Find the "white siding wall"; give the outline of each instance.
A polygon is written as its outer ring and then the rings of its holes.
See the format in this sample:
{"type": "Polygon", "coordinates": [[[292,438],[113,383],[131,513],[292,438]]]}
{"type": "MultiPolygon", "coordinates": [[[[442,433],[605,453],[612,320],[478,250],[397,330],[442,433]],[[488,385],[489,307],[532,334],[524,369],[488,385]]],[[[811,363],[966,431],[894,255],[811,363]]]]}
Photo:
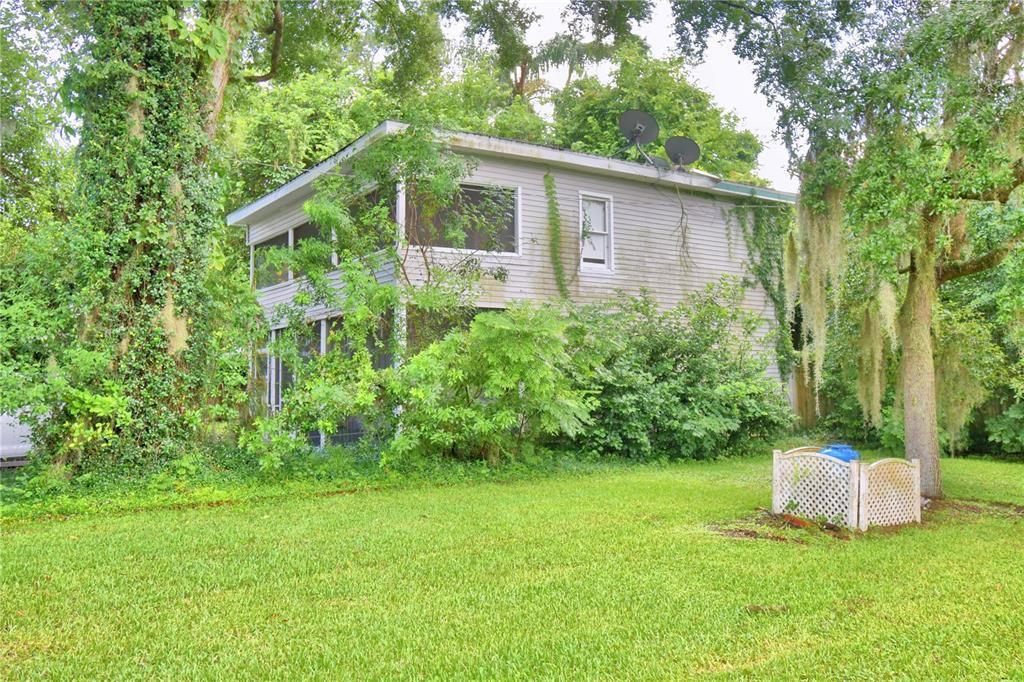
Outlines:
{"type": "MultiPolygon", "coordinates": [[[[748,252],[740,228],[726,220],[734,202],[698,193],[689,193],[641,181],[631,181],[491,157],[480,157],[469,182],[519,188],[519,254],[487,254],[480,257],[486,267],[504,267],[508,274],[506,281],[484,280],[480,306],[501,307],[514,300],[555,300],[559,295],[551,260],[547,201],[543,176],[550,170],[554,178],[562,229],[562,261],[571,298],[579,302],[598,302],[616,297],[617,290],[636,295],[646,288],[663,308],[673,307],[688,295],[725,274],[754,281],[747,268],[748,252]],[[580,268],[580,193],[612,197],[613,235],[612,269],[580,268]],[[686,235],[686,259],[683,255],[683,231],[686,235]]],[[[760,334],[767,334],[775,320],[772,304],[760,286],[748,289],[743,306],[765,319],[760,334]]],[[[773,363],[770,373],[777,377],[779,372],[773,363]]]]}
{"type": "MultiPolygon", "coordinates": [[[[554,300],[559,295],[550,258],[547,200],[543,176],[550,169],[554,177],[562,222],[562,258],[571,297],[580,302],[595,302],[612,298],[618,289],[634,295],[646,288],[664,308],[678,304],[686,295],[727,274],[751,279],[747,267],[748,252],[739,229],[729,226],[725,215],[733,205],[731,201],[697,193],[686,193],[644,181],[624,180],[496,157],[479,157],[469,182],[519,188],[519,254],[479,254],[485,266],[506,268],[507,281],[485,280],[479,304],[483,307],[500,307],[514,300],[554,300]],[[580,192],[611,196],[613,208],[613,269],[606,271],[579,268],[579,202],[580,192]],[[684,229],[688,246],[685,258],[682,250],[684,229]]],[[[259,242],[306,221],[300,201],[280,206],[271,219],[249,227],[249,243],[259,242]]],[[[276,304],[289,301],[295,294],[299,283],[292,281],[259,291],[259,300],[269,314],[276,304]]],[[[765,332],[774,318],[768,295],[758,287],[749,290],[743,306],[766,319],[765,332]]],[[[417,255],[409,253],[407,268],[414,276],[417,255]]],[[[381,281],[393,281],[394,271],[380,272],[381,281]]],[[[309,317],[321,317],[328,311],[311,309],[309,317]]]]}
{"type": "MultiPolygon", "coordinates": [[[[572,299],[583,302],[595,302],[613,297],[617,289],[633,294],[647,288],[664,307],[672,307],[688,293],[724,275],[749,276],[747,265],[748,252],[739,230],[728,226],[724,215],[734,204],[705,195],[677,192],[673,189],[641,182],[613,179],[561,169],[552,169],[562,221],[563,243],[570,242],[570,249],[562,248],[562,257],[572,299]],[[613,270],[607,271],[579,268],[579,200],[580,192],[611,196],[613,207],[613,270]],[[683,229],[687,236],[689,260],[682,256],[683,229]]],[[[487,255],[481,259],[488,266],[505,266],[509,275],[506,282],[488,281],[483,299],[493,305],[521,299],[554,299],[559,295],[550,256],[547,200],[544,187],[544,174],[548,169],[541,165],[507,161],[495,158],[481,158],[469,181],[520,188],[520,253],[487,255]]],[[[771,320],[771,303],[762,289],[749,290],[744,306],[771,320]]]]}

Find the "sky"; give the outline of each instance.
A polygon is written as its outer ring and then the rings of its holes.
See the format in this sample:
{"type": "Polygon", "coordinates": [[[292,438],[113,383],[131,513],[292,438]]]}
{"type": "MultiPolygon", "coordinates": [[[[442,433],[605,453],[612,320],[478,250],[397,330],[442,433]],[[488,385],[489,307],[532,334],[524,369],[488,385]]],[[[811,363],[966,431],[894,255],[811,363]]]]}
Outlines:
{"type": "MultiPolygon", "coordinates": [[[[756,91],[753,72],[750,65],[740,60],[732,53],[730,41],[710,37],[704,63],[692,67],[691,75],[696,83],[711,94],[719,106],[738,115],[743,126],[756,134],[765,146],[759,157],[759,172],[774,188],[797,192],[799,182],[787,171],[788,155],[783,145],[772,137],[777,116],[763,96],[756,91]]],[[[640,32],[656,57],[675,56],[675,40],[672,30],[672,15],[667,0],[658,0],[652,21],[642,26],[640,32]]],[[[528,43],[535,44],[550,39],[563,28],[561,13],[567,3],[560,0],[521,0],[522,5],[533,10],[542,17],[527,33],[528,43]]],[[[550,80],[555,83],[565,82],[565,68],[548,73],[550,80]]],[[[597,74],[606,76],[608,70],[606,66],[597,74]]]]}

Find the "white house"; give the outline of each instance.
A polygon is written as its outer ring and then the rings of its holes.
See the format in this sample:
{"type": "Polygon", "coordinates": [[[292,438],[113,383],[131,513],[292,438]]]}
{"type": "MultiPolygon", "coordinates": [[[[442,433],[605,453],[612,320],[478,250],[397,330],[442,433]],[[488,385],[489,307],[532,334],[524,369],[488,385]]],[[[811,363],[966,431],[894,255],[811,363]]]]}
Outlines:
{"type": "MultiPolygon", "coordinates": [[[[727,181],[700,171],[676,170],[472,133],[438,131],[438,137],[453,152],[471,157],[473,169],[462,188],[467,198],[486,187],[506,189],[509,220],[487,249],[478,243],[472,252],[485,268],[501,268],[507,276],[501,279],[485,279],[477,305],[481,308],[501,308],[516,300],[555,300],[560,294],[553,264],[545,174],[553,176],[562,227],[562,243],[558,245],[570,297],[579,302],[600,302],[620,290],[635,295],[646,289],[666,309],[678,303],[684,296],[727,274],[751,279],[747,247],[729,212],[740,200],[754,199],[759,203],[794,204],[796,194],[727,181]]],[[[261,248],[289,247],[318,232],[302,209],[304,203],[314,195],[314,181],[328,173],[345,173],[354,158],[377,141],[406,129],[403,123],[386,121],[337,153],[267,195],[228,214],[228,224],[245,228],[253,264],[259,261],[261,248]]],[[[274,319],[274,307],[292,301],[303,279],[290,272],[253,283],[273,330],[286,322],[274,319]]],[[[760,287],[750,287],[743,305],[769,321],[776,319],[769,298],[760,287]]],[[[320,330],[321,352],[326,345],[329,325],[336,312],[317,306],[307,311],[307,320],[320,330]]],[[[269,403],[280,401],[280,383],[288,381],[287,369],[268,357],[269,403]]],[[[398,187],[394,214],[399,234],[409,234],[407,220],[412,220],[402,188],[398,187]]],[[[376,274],[381,282],[395,281],[395,267],[386,265],[376,274]]],[[[437,251],[452,251],[439,245],[437,251]]]]}

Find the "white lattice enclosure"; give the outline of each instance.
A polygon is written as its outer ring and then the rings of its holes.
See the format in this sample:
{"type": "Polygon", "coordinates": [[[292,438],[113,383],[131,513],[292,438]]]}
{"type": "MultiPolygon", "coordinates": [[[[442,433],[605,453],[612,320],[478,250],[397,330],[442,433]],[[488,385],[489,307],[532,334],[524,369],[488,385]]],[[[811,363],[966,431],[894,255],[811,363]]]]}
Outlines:
{"type": "Polygon", "coordinates": [[[921,518],[919,462],[891,458],[860,466],[859,529],[866,530],[870,525],[887,526],[919,522],[921,518]]]}
{"type": "Polygon", "coordinates": [[[773,512],[790,514],[811,519],[824,519],[832,523],[853,527],[857,527],[857,516],[859,479],[856,462],[847,462],[821,454],[814,448],[800,448],[783,453],[775,451],[773,473],[773,512]]]}
{"type": "Polygon", "coordinates": [[[772,509],[774,513],[787,513],[810,519],[824,519],[830,522],[864,530],[872,525],[883,526],[920,522],[920,474],[917,460],[885,459],[869,465],[855,461],[847,462],[820,453],[818,447],[802,447],[783,453],[777,450],[773,453],[773,492],[772,509]]]}

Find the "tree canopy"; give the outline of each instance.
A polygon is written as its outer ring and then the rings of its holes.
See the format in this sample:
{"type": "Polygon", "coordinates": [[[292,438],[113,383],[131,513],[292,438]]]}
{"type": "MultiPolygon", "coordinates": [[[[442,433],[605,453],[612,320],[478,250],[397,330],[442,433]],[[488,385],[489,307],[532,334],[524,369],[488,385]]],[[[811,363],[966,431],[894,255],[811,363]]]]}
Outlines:
{"type": "MultiPolygon", "coordinates": [[[[935,311],[941,287],[1005,264],[1013,274],[1019,270],[1024,224],[1019,187],[1024,181],[1024,88],[1023,84],[1024,12],[1016,0],[987,0],[980,2],[810,2],[794,5],[783,0],[719,1],[707,3],[673,2],[680,48],[700,54],[712,34],[732,35],[737,55],[753,62],[762,92],[780,108],[779,129],[802,179],[798,226],[789,243],[792,297],[803,309],[804,334],[819,381],[824,367],[829,310],[839,305],[856,307],[861,317],[861,395],[867,417],[879,422],[886,333],[900,362],[897,413],[902,412],[906,455],[921,460],[925,494],[940,496],[938,415],[965,409],[940,402],[966,389],[937,387],[935,379],[960,381],[973,375],[945,343],[963,344],[963,337],[944,335],[935,311]]],[[[1004,280],[997,297],[1015,311],[1008,316],[1019,320],[1020,280],[1013,276],[1004,280]]]]}
{"type": "Polygon", "coordinates": [[[741,181],[756,181],[757,158],[763,146],[753,133],[742,129],[737,116],[716,106],[708,93],[688,81],[682,59],[655,59],[639,44],[631,43],[622,47],[615,53],[610,83],[606,84],[594,76],[578,79],[555,97],[555,136],[556,144],[577,150],[610,156],[623,152],[623,138],[616,124],[619,114],[629,108],[649,112],[659,124],[659,138],[649,146],[660,149],[667,138],[674,135],[685,135],[700,141],[701,155],[695,167],[726,178],[741,181]]]}

